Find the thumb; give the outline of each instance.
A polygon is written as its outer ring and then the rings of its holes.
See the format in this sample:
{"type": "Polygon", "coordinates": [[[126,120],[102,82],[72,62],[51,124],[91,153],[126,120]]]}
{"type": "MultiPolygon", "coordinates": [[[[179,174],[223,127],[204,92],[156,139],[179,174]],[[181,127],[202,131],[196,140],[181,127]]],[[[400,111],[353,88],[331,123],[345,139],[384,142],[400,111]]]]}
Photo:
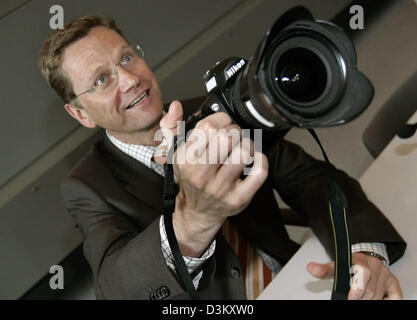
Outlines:
{"type": "Polygon", "coordinates": [[[334,262],[332,262],[325,264],[321,264],[313,262],[310,262],[307,266],[307,271],[313,276],[320,279],[329,279],[333,278],[334,274],[334,262]]]}
{"type": "Polygon", "coordinates": [[[173,101],[169,107],[168,113],[161,119],[160,123],[160,127],[163,135],[168,145],[168,150],[171,146],[172,140],[176,133],[177,129],[178,122],[182,121],[183,113],[183,109],[181,103],[178,101],[173,101]]]}

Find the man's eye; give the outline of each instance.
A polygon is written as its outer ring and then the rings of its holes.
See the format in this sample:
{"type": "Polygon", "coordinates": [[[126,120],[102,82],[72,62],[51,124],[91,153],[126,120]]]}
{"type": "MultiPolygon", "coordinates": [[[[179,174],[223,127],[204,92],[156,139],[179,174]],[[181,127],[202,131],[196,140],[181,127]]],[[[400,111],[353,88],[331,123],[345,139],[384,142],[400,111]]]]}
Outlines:
{"type": "Polygon", "coordinates": [[[124,65],[129,64],[133,58],[131,54],[129,53],[127,54],[123,57],[121,62],[123,66],[124,65]]]}
{"type": "Polygon", "coordinates": [[[97,79],[95,83],[95,86],[101,87],[105,87],[109,81],[109,79],[108,75],[104,74],[102,75],[98,78],[97,79]]]}

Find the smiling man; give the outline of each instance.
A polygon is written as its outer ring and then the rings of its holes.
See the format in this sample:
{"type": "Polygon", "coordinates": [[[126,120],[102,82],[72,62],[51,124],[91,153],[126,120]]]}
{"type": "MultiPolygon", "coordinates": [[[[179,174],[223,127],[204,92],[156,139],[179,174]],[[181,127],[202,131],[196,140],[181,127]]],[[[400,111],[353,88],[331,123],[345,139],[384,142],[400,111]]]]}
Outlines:
{"type": "Polygon", "coordinates": [[[98,27],[91,30],[82,41],[74,42],[66,48],[62,58],[62,68],[68,76],[69,80],[73,85],[74,92],[81,92],[78,96],[71,99],[81,101],[87,108],[80,108],[69,103],[65,105],[66,110],[83,125],[90,128],[98,126],[107,129],[112,136],[127,143],[133,143],[149,145],[155,144],[154,133],[159,127],[162,111],[162,100],[159,85],[146,63],[138,54],[140,49],[136,46],[130,46],[113,30],[103,27],[98,27]],[[114,90],[117,85],[119,90],[114,90]]]}
{"type": "MultiPolygon", "coordinates": [[[[174,100],[165,116],[159,84],[143,58],[140,48],[127,42],[113,20],[92,15],[75,20],[53,34],[44,42],[39,61],[41,70],[50,85],[63,99],[66,111],[82,125],[89,128],[100,127],[106,130],[105,138],[96,144],[64,181],[61,189],[62,199],[84,237],[84,253],[93,271],[97,299],[185,299],[190,297],[178,279],[170,247],[167,242],[163,215],[163,167],[155,161],[154,154],[159,142],[154,139],[156,132],[161,128],[165,135],[175,131],[177,123],[187,113],[199,106],[201,99],[181,103],[174,100]]],[[[398,281],[387,267],[403,255],[406,244],[382,213],[367,199],[358,183],[343,172],[309,156],[300,147],[281,139],[267,148],[264,154],[252,151],[253,142],[248,145],[243,137],[231,142],[225,132],[240,130],[225,113],[216,113],[199,122],[196,127],[208,136],[206,148],[216,142],[225,147],[230,158],[237,152],[244,158],[254,156],[253,168],[258,173],[241,179],[246,162],[230,164],[223,162],[208,165],[203,162],[174,165],[179,188],[173,220],[174,231],[194,285],[201,297],[207,299],[254,299],[299,247],[286,233],[272,189],[276,189],[284,200],[308,223],[332,256],[334,242],[324,189],[330,172],[346,192],[350,208],[353,263],[361,266],[363,287],[350,289],[349,298],[381,299],[385,296],[391,299],[401,299],[402,295],[398,281]]],[[[320,278],[333,277],[333,264],[310,263],[307,268],[310,273],[320,278]]],[[[197,142],[190,139],[181,148],[193,148],[197,142]]]]}

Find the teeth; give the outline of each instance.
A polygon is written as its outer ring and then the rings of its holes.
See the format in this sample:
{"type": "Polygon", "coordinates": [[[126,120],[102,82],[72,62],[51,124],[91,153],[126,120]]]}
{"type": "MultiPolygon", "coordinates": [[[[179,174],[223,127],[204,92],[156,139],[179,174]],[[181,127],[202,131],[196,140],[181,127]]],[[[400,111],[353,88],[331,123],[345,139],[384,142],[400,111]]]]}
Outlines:
{"type": "Polygon", "coordinates": [[[139,98],[129,105],[127,109],[129,109],[138,103],[139,103],[145,99],[148,95],[148,91],[145,91],[139,98]]]}

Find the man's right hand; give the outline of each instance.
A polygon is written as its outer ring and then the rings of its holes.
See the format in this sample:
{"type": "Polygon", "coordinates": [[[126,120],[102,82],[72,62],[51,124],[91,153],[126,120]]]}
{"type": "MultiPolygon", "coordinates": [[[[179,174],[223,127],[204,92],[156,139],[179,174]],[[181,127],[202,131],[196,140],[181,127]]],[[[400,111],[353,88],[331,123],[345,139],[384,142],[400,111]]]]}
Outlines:
{"type": "MultiPolygon", "coordinates": [[[[266,156],[259,152],[254,152],[253,141],[242,138],[241,128],[232,123],[231,118],[225,113],[220,112],[209,116],[197,123],[195,129],[185,143],[178,148],[173,159],[174,170],[180,188],[176,200],[176,207],[173,216],[174,230],[183,255],[193,257],[199,257],[212,241],[227,217],[240,213],[250,202],[254,195],[268,177],[268,162],[266,156]],[[251,173],[242,180],[241,175],[250,158],[254,160],[251,173]]],[[[170,105],[169,111],[160,122],[162,132],[170,145],[173,136],[177,133],[177,123],[182,120],[183,111],[182,106],[177,100],[170,105]]]]}

